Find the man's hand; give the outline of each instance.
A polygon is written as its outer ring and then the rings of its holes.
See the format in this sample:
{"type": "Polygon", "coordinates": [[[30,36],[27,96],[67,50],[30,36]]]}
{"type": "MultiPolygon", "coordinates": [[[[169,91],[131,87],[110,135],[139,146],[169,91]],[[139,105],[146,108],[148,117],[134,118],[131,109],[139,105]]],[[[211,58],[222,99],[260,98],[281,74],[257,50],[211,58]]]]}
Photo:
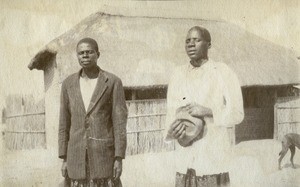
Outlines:
{"type": "Polygon", "coordinates": [[[64,160],[62,164],[61,170],[62,174],[63,177],[67,177],[67,161],[64,160]]]}
{"type": "Polygon", "coordinates": [[[185,136],[185,125],[178,120],[177,120],[172,123],[168,133],[173,137],[177,139],[182,138],[185,136]]]}
{"type": "Polygon", "coordinates": [[[201,118],[207,116],[212,116],[212,112],[211,109],[208,108],[203,106],[196,103],[190,103],[186,105],[186,109],[187,108],[189,113],[191,116],[201,118]]]}
{"type": "Polygon", "coordinates": [[[114,166],[113,173],[114,180],[115,180],[119,179],[122,173],[122,159],[117,157],[114,162],[114,166]]]}

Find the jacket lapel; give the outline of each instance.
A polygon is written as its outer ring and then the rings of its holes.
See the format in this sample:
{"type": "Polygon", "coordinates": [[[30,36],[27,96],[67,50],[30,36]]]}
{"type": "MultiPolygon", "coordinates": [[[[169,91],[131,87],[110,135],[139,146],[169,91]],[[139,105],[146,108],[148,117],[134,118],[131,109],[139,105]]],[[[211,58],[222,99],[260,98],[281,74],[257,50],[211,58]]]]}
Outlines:
{"type": "Polygon", "coordinates": [[[107,88],[108,87],[106,83],[108,79],[103,70],[100,69],[96,86],[94,91],[88,108],[86,114],[87,112],[87,116],[95,106],[98,101],[101,97],[107,88]]]}

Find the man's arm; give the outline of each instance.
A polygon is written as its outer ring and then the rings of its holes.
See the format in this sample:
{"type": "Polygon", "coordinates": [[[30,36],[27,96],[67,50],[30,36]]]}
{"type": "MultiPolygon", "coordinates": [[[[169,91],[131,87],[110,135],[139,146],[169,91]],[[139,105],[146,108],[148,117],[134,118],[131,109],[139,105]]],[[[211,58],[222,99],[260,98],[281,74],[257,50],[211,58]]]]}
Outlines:
{"type": "Polygon", "coordinates": [[[213,117],[213,113],[211,109],[203,106],[196,103],[190,103],[186,105],[186,107],[188,110],[190,115],[198,118],[209,117],[213,117]]]}
{"type": "Polygon", "coordinates": [[[121,176],[122,172],[122,161],[125,157],[127,142],[127,136],[126,132],[127,118],[128,113],[126,104],[125,99],[125,95],[122,83],[120,79],[117,79],[114,85],[113,91],[112,114],[112,120],[114,132],[115,157],[114,168],[113,176],[115,180],[119,178],[121,176]]]}
{"type": "Polygon", "coordinates": [[[222,73],[221,75],[223,88],[223,105],[220,110],[214,117],[214,120],[218,126],[219,125],[230,127],[235,125],[241,123],[244,117],[243,99],[240,84],[238,79],[235,73],[227,67],[222,73]]]}
{"type": "MultiPolygon", "coordinates": [[[[170,77],[167,90],[167,108],[165,124],[165,129],[163,133],[164,139],[167,143],[177,137],[178,136],[174,136],[173,132],[176,129],[176,131],[176,133],[180,132],[181,133],[183,132],[179,129],[183,126],[177,127],[180,126],[175,122],[175,115],[177,107],[181,105],[178,104],[178,98],[177,94],[178,90],[178,82],[177,75],[178,77],[177,69],[174,69],[171,74],[170,77]],[[179,128],[177,130],[176,128],[178,127],[179,128]]],[[[179,134],[178,138],[180,136],[179,134]]]]}
{"type": "Polygon", "coordinates": [[[127,117],[128,113],[126,104],[124,91],[122,83],[120,79],[117,79],[114,84],[112,100],[112,119],[114,134],[115,155],[115,158],[125,158],[126,149],[127,143],[127,136],[126,131],[127,117]]]}
{"type": "Polygon", "coordinates": [[[58,141],[58,146],[59,148],[58,153],[59,158],[66,160],[67,156],[67,147],[69,139],[69,133],[71,122],[71,117],[69,107],[69,100],[67,91],[65,83],[64,84],[63,82],[61,91],[60,110],[59,124],[58,141]]]}

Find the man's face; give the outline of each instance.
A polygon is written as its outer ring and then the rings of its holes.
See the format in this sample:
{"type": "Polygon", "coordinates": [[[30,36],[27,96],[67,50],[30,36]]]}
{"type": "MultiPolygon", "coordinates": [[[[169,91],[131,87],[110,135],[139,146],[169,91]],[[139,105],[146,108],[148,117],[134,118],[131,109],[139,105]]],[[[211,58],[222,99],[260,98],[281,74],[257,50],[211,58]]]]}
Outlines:
{"type": "Polygon", "coordinates": [[[84,68],[92,68],[97,66],[97,61],[99,57],[99,52],[97,52],[91,44],[87,43],[82,43],[77,46],[77,56],[80,66],[82,66],[84,68]]]}
{"type": "Polygon", "coordinates": [[[186,38],[185,48],[188,56],[189,56],[191,60],[196,61],[200,59],[204,59],[207,58],[208,48],[210,47],[210,43],[206,41],[205,41],[200,32],[196,29],[193,29],[189,31],[186,38]]]}

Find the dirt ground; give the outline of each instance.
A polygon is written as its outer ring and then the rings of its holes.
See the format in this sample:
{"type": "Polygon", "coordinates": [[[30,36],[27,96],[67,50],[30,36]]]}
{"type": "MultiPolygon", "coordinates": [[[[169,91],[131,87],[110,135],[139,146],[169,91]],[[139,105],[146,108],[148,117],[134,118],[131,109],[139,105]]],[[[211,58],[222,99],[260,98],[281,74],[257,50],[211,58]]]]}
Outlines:
{"type": "MultiPolygon", "coordinates": [[[[254,140],[240,143],[233,148],[234,155],[229,164],[229,170],[231,182],[231,186],[241,187],[245,186],[280,187],[295,187],[300,186],[300,154],[298,149],[294,159],[296,165],[296,169],[291,168],[289,161],[290,153],[286,155],[282,162],[283,169],[279,171],[277,167],[278,154],[281,148],[280,142],[273,140],[254,140]]],[[[1,154],[0,186],[23,186],[37,187],[44,186],[58,186],[64,180],[60,175],[60,171],[61,161],[56,156],[55,151],[37,150],[30,151],[6,152],[1,154]]],[[[124,187],[173,187],[175,180],[175,171],[174,166],[178,160],[177,155],[173,152],[165,152],[161,153],[155,153],[131,156],[128,156],[124,161],[122,180],[124,187]]]]}
{"type": "MultiPolygon", "coordinates": [[[[229,164],[229,170],[231,182],[231,186],[238,187],[250,186],[263,187],[295,187],[300,186],[300,152],[296,154],[294,161],[296,165],[296,169],[291,168],[289,161],[290,153],[286,155],[282,162],[283,169],[278,171],[278,154],[281,150],[281,146],[280,142],[273,140],[256,140],[254,141],[242,142],[234,147],[234,157],[229,164]]],[[[174,171],[174,164],[176,161],[176,155],[172,152],[168,152],[164,153],[139,155],[133,156],[127,159],[124,166],[124,172],[123,176],[124,186],[137,187],[144,186],[173,187],[175,180],[175,172],[168,172],[170,171],[174,171]],[[133,166],[132,162],[136,163],[133,166]]]]}

